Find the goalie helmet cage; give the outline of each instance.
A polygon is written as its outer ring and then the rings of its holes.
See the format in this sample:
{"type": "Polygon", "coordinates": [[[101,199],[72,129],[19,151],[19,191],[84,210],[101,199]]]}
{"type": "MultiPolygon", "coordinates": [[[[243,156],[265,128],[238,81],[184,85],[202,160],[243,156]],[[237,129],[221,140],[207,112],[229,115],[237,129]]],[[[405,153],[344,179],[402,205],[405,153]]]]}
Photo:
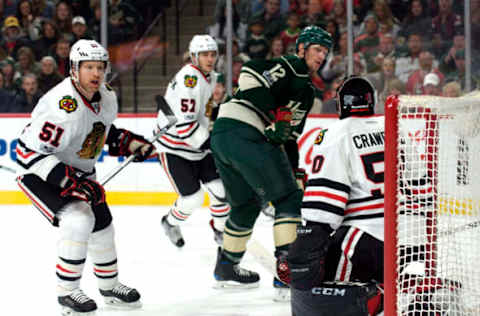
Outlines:
{"type": "Polygon", "coordinates": [[[470,95],[458,98],[449,98],[426,96],[412,96],[388,97],[385,106],[385,257],[385,316],[447,316],[480,315],[480,103],[480,96],[470,95]]]}

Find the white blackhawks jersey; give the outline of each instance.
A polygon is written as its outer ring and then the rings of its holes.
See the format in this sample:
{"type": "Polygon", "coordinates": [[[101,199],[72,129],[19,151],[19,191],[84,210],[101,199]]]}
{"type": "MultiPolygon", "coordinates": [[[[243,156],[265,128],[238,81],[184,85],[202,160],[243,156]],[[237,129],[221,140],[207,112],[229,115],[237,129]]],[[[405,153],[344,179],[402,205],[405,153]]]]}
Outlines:
{"type": "Polygon", "coordinates": [[[95,164],[102,150],[111,125],[117,115],[118,106],[115,92],[108,86],[101,84],[99,100],[95,99],[89,102],[79,93],[72,83],[71,78],[68,77],[54,87],[41,98],[31,114],[31,121],[24,129],[18,140],[17,153],[17,163],[25,169],[18,173],[22,174],[33,173],[45,180],[52,169],[59,161],[78,169],[86,173],[93,173],[95,164]]]}
{"type": "Polygon", "coordinates": [[[199,160],[204,158],[208,152],[199,149],[204,142],[208,139],[209,135],[210,114],[213,106],[212,94],[216,83],[216,77],[213,72],[207,75],[194,65],[188,63],[178,72],[168,86],[166,91],[165,98],[178,120],[178,123],[159,139],[157,149],[160,152],[165,152],[177,155],[189,160],[199,160]]]}
{"type": "Polygon", "coordinates": [[[315,141],[312,152],[313,162],[303,200],[302,207],[302,216],[305,220],[330,224],[335,229],[342,225],[356,227],[383,241],[384,235],[384,117],[349,117],[338,121],[327,129],[320,132],[315,141]]]}

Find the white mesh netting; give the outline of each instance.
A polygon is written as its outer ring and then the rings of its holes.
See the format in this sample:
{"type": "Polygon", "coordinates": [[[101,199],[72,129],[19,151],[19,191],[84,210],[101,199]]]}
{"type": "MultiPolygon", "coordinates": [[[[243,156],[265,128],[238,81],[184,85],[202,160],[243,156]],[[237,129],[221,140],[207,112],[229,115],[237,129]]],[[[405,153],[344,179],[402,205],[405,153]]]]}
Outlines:
{"type": "Polygon", "coordinates": [[[398,315],[407,316],[441,316],[480,315],[480,115],[480,97],[472,96],[458,98],[422,97],[401,96],[399,100],[398,113],[397,223],[398,232],[397,245],[397,307],[398,315]]]}

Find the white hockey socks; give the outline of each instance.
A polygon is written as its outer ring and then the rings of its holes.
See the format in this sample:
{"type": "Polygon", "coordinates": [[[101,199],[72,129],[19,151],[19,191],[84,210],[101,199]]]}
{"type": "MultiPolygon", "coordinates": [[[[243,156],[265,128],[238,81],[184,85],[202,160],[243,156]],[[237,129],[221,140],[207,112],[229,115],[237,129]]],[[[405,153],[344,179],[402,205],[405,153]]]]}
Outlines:
{"type": "Polygon", "coordinates": [[[103,290],[111,290],[118,282],[118,278],[117,257],[114,238],[114,231],[113,224],[111,224],[103,230],[91,234],[88,244],[88,253],[93,263],[94,276],[96,276],[99,288],[103,290]]]}

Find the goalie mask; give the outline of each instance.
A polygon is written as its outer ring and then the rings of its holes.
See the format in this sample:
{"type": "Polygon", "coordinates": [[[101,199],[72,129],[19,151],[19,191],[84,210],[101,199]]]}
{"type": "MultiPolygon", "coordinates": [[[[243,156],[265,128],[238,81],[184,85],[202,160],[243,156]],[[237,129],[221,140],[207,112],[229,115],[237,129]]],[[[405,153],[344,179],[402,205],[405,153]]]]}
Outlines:
{"type": "Polygon", "coordinates": [[[79,79],[78,77],[80,65],[82,61],[101,61],[105,63],[105,76],[110,72],[109,56],[107,50],[103,46],[97,42],[93,40],[87,40],[81,39],[76,42],[71,48],[69,57],[70,59],[70,74],[74,81],[78,83],[79,79]]]}
{"type": "Polygon", "coordinates": [[[340,119],[342,119],[351,116],[365,116],[374,114],[374,110],[377,100],[376,91],[372,84],[366,79],[362,77],[353,75],[346,78],[337,90],[336,100],[337,102],[337,109],[340,119]]]}
{"type": "Polygon", "coordinates": [[[209,35],[195,35],[192,39],[189,45],[189,53],[191,58],[194,65],[198,65],[198,55],[200,52],[215,51],[218,56],[218,46],[215,40],[209,35]]]}

